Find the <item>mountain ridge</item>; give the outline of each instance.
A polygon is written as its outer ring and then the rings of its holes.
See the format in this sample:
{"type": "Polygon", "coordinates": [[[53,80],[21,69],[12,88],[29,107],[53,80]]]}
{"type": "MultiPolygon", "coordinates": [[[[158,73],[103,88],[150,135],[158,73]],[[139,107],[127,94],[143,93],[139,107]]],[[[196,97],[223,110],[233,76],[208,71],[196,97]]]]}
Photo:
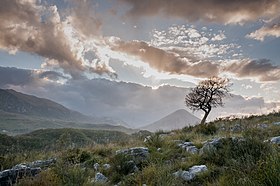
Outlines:
{"type": "Polygon", "coordinates": [[[143,127],[141,127],[141,129],[150,130],[148,131],[154,132],[158,130],[162,130],[166,131],[169,130],[180,129],[186,126],[191,126],[199,123],[200,121],[201,120],[187,111],[183,109],[179,109],[156,121],[143,127]]]}
{"type": "Polygon", "coordinates": [[[34,130],[48,128],[78,128],[85,129],[108,130],[122,131],[128,133],[132,133],[134,130],[122,125],[123,124],[121,120],[114,121],[113,119],[108,118],[96,117],[92,117],[84,115],[76,111],[69,109],[62,105],[51,100],[37,97],[32,95],[28,95],[11,89],[0,89],[0,133],[4,133],[8,134],[13,135],[21,134],[30,132],[34,130]]]}

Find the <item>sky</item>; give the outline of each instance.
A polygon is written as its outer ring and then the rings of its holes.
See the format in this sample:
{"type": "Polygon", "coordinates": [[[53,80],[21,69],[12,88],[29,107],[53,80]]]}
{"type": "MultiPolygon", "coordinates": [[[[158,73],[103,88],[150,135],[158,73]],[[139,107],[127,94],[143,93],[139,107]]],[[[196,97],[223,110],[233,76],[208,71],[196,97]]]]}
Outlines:
{"type": "Polygon", "coordinates": [[[125,118],[130,122],[139,124],[149,122],[175,109],[184,107],[183,101],[185,92],[202,80],[214,76],[219,76],[229,78],[233,85],[230,90],[235,96],[228,105],[226,109],[216,111],[212,118],[223,115],[248,113],[249,114],[269,112],[280,108],[280,57],[279,53],[280,43],[280,0],[203,0],[199,1],[189,0],[73,0],[0,0],[0,88],[11,88],[27,93],[52,99],[69,107],[90,115],[100,115],[125,118]],[[144,114],[147,107],[152,108],[153,117],[144,114]],[[161,97],[164,87],[170,91],[170,95],[161,97]],[[123,90],[113,91],[118,87],[122,87],[124,82],[128,85],[123,90]],[[129,111],[133,112],[129,120],[125,115],[129,111]],[[170,105],[162,104],[156,95],[170,105]],[[139,116],[148,118],[140,122],[139,116]],[[106,91],[112,91],[109,95],[106,91]]]}

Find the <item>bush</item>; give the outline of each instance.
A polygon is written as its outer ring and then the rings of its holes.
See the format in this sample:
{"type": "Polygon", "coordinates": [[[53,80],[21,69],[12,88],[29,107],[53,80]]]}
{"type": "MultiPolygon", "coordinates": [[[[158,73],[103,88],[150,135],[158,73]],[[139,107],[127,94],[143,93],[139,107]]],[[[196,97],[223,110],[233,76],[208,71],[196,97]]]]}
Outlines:
{"type": "Polygon", "coordinates": [[[147,139],[146,144],[149,148],[162,148],[165,144],[165,140],[163,139],[164,138],[159,135],[161,134],[155,134],[151,136],[149,136],[151,137],[147,139]]]}

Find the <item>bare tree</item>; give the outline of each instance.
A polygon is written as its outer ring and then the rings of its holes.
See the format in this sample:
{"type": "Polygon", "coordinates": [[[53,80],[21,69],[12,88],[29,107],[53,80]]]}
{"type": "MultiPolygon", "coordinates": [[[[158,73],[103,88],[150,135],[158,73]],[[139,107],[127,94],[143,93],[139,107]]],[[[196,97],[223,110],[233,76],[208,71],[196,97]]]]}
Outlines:
{"type": "Polygon", "coordinates": [[[229,89],[230,85],[229,80],[225,78],[216,77],[212,77],[208,79],[201,81],[195,88],[191,89],[190,93],[186,95],[185,99],[185,103],[187,107],[189,107],[191,110],[196,111],[201,110],[205,112],[203,119],[201,120],[201,124],[205,124],[206,119],[208,116],[212,108],[225,105],[224,104],[222,99],[228,95],[229,95],[229,89]]]}

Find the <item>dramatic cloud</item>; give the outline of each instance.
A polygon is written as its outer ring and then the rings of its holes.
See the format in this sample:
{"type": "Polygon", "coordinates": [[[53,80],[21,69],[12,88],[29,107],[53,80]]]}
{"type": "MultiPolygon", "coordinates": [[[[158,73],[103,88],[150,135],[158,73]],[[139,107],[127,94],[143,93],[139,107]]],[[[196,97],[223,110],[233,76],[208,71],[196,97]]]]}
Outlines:
{"type": "Polygon", "coordinates": [[[258,77],[260,81],[276,81],[280,79],[280,67],[272,64],[270,62],[268,59],[263,59],[259,60],[243,60],[238,62],[234,62],[228,65],[223,70],[234,74],[238,77],[248,77],[246,78],[254,77],[258,77]]]}
{"type": "Polygon", "coordinates": [[[72,37],[75,29],[71,24],[73,23],[83,35],[91,35],[96,33],[100,27],[100,23],[92,17],[92,14],[87,15],[90,9],[88,4],[82,1],[78,4],[80,9],[74,9],[69,12],[73,13],[63,21],[60,16],[56,6],[45,6],[38,4],[36,0],[13,1],[7,0],[2,0],[0,3],[0,48],[8,51],[14,54],[17,50],[36,54],[45,57],[47,60],[46,64],[56,65],[74,78],[80,78],[83,72],[92,72],[100,74],[107,73],[111,74],[111,69],[107,68],[105,64],[90,62],[86,61],[77,47],[73,43],[79,36],[80,46],[83,41],[79,32],[75,32],[76,38],[72,37]]]}
{"type": "Polygon", "coordinates": [[[14,68],[8,67],[0,67],[0,84],[1,88],[3,88],[8,85],[10,84],[13,85],[19,85],[19,86],[28,84],[32,82],[33,80],[32,75],[32,71],[28,70],[14,68]]]}
{"type": "Polygon", "coordinates": [[[20,69],[12,67],[0,67],[0,80],[1,78],[0,84],[0,88],[7,88],[17,86],[32,86],[36,87],[37,85],[40,86],[43,84],[48,83],[54,82],[59,83],[67,80],[69,79],[62,74],[58,72],[52,71],[32,70],[24,69],[20,69]]]}
{"type": "Polygon", "coordinates": [[[89,1],[85,1],[81,2],[76,0],[72,0],[73,7],[70,11],[71,13],[67,18],[69,22],[85,36],[88,37],[94,37],[99,34],[100,34],[100,30],[102,25],[102,22],[98,19],[97,15],[93,10],[94,4],[89,1]]]}
{"type": "Polygon", "coordinates": [[[219,31],[219,34],[202,32],[191,27],[187,28],[184,26],[172,26],[166,32],[154,30],[152,35],[153,37],[150,43],[142,41],[130,41],[126,42],[116,38],[110,42],[108,42],[112,50],[126,54],[147,63],[150,67],[160,72],[166,72],[170,74],[189,75],[195,77],[202,77],[202,78],[224,74],[233,74],[235,78],[251,78],[263,81],[278,81],[280,78],[280,66],[274,65],[267,59],[254,60],[243,58],[242,60],[242,55],[239,55],[235,58],[234,54],[239,53],[240,46],[233,43],[216,43],[217,39],[219,41],[225,38],[223,31],[219,31]]]}
{"type": "Polygon", "coordinates": [[[143,0],[139,1],[133,0],[121,0],[119,1],[127,3],[130,7],[128,15],[132,17],[137,18],[140,16],[151,16],[161,14],[169,16],[178,17],[185,19],[189,21],[197,21],[201,20],[209,22],[230,23],[243,23],[247,21],[253,21],[258,19],[258,18],[277,15],[279,12],[280,2],[277,0],[199,0],[201,1],[193,0],[173,0],[172,2],[169,0],[143,0]]]}
{"type": "Polygon", "coordinates": [[[207,61],[201,61],[196,59],[191,56],[182,58],[174,53],[168,52],[164,50],[151,46],[144,42],[138,41],[127,42],[121,41],[117,41],[112,48],[114,50],[132,55],[137,57],[144,62],[148,63],[151,67],[156,69],[161,72],[167,72],[173,74],[182,74],[195,76],[200,77],[208,77],[213,75],[217,75],[218,71],[218,65],[207,61]]]}
{"type": "Polygon", "coordinates": [[[267,37],[271,36],[272,37],[280,37],[280,23],[276,24],[272,24],[271,26],[263,26],[263,27],[259,29],[254,32],[250,33],[247,37],[262,41],[267,37]]]}

